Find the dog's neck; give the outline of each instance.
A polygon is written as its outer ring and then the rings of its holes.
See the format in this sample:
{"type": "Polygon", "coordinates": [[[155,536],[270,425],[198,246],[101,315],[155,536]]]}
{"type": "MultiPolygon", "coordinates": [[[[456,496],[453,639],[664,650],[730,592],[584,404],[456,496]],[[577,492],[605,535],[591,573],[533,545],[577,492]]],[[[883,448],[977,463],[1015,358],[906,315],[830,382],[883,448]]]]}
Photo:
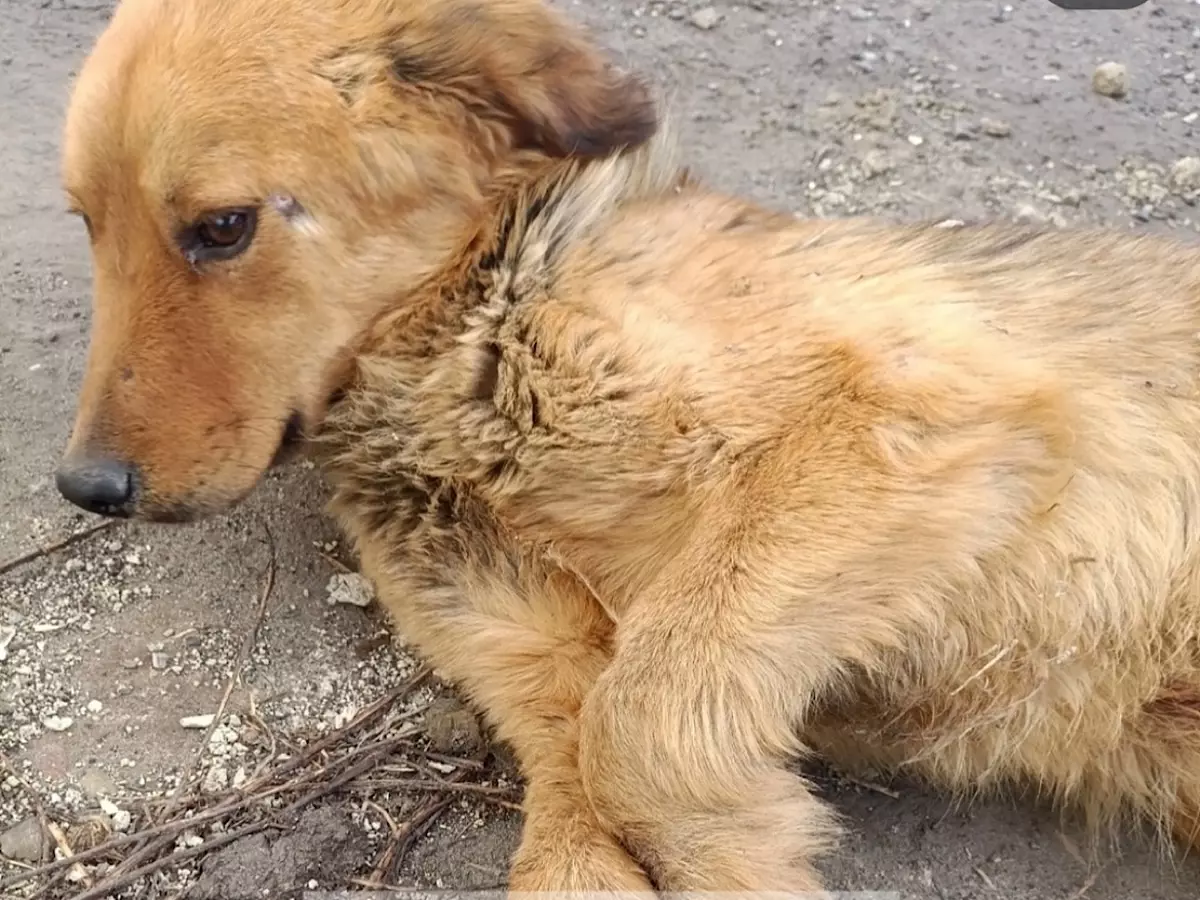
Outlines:
{"type": "Polygon", "coordinates": [[[388,503],[411,497],[414,483],[452,484],[483,495],[512,492],[513,459],[528,423],[520,421],[520,388],[499,397],[498,379],[512,380],[515,373],[500,347],[513,341],[512,314],[554,292],[557,264],[573,246],[607,224],[615,210],[629,201],[676,192],[691,180],[686,170],[677,164],[671,135],[665,133],[649,145],[623,155],[594,161],[558,160],[508,175],[495,187],[488,210],[440,272],[407,296],[373,325],[347,366],[349,374],[314,441],[314,451],[335,490],[335,505],[365,516],[386,518],[388,503]]]}

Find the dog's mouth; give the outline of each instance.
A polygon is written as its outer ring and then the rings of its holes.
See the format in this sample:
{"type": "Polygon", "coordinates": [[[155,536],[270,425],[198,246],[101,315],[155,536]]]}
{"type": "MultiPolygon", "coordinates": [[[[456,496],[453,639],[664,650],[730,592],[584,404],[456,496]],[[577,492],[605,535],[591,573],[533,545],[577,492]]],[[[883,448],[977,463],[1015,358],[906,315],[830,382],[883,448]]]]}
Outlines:
{"type": "Polygon", "coordinates": [[[302,415],[297,411],[293,411],[286,422],[280,441],[269,467],[273,469],[285,464],[295,458],[305,441],[305,427],[302,415]]]}

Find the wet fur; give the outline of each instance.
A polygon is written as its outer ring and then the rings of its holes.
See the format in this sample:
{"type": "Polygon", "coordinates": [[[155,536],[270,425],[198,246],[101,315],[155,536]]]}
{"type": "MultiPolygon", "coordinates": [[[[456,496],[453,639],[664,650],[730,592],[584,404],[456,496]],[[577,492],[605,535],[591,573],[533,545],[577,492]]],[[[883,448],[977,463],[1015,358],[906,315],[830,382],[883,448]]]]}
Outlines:
{"type": "MultiPolygon", "coordinates": [[[[430,184],[412,175],[457,149],[463,179],[438,182],[417,229],[397,200],[390,220],[371,193],[328,187],[329,157],[301,158],[290,184],[312,221],[304,239],[321,252],[272,258],[298,290],[359,290],[377,300],[347,307],[361,327],[338,345],[313,343],[304,409],[334,494],[332,506],[400,632],[468,695],[515,751],[527,781],[525,829],[509,881],[512,890],[802,890],[820,887],[813,863],[840,832],[834,816],[786,766],[797,753],[816,752],[840,764],[905,771],[962,794],[1023,785],[1083,813],[1095,833],[1140,821],[1194,844],[1200,800],[1200,251],[1181,242],[1115,232],[1046,232],[1001,224],[948,229],[865,221],[800,221],[711,190],[686,175],[668,129],[648,127],[635,92],[574,43],[591,81],[546,69],[547,83],[519,81],[513,40],[493,44],[468,13],[484,10],[491,24],[538,22],[537,3],[429,4],[445,13],[425,22],[416,5],[395,0],[362,35],[310,52],[345,104],[361,104],[399,41],[404,78],[433,86],[379,107],[382,120],[425,123],[396,133],[408,163],[368,142],[364,182],[407,201],[430,184]],[[446,139],[423,156],[425,130],[446,139]]],[[[242,457],[236,473],[167,445],[177,422],[237,418],[211,398],[180,406],[158,429],[110,426],[147,412],[86,385],[74,448],[93,442],[139,457],[162,502],[220,506],[248,490],[241,470],[263,470],[271,441],[242,457]]],[[[207,338],[240,390],[279,399],[295,377],[276,347],[254,349],[262,304],[227,312],[218,327],[239,335],[236,353],[207,338]]],[[[107,328],[90,379],[129,362],[119,326],[107,328]]],[[[274,286],[254,258],[240,277],[269,298],[274,286]]],[[[274,422],[287,408],[275,399],[253,413],[274,422]]]]}

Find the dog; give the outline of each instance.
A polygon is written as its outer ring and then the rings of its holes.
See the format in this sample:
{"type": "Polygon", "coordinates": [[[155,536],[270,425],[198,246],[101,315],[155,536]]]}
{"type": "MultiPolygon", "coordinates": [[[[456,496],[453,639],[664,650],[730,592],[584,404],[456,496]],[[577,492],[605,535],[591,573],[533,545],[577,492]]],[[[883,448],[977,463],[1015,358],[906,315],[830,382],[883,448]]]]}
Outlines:
{"type": "Polygon", "coordinates": [[[1079,813],[1097,839],[1131,823],[1150,823],[1172,848],[1196,845],[1200,824],[1200,254],[1194,245],[1157,236],[986,223],[950,228],[859,219],[804,220],[710,188],[688,170],[650,88],[542,0],[123,0],[73,84],[61,150],[65,194],[87,224],[94,271],[94,315],[75,425],[55,478],[65,499],[98,515],[185,523],[233,508],[280,460],[311,451],[331,485],[330,507],[398,630],[473,702],[515,754],[525,781],[523,834],[508,879],[510,891],[823,891],[818,864],[846,827],[788,765],[802,755],[912,775],[963,795],[1025,785],[1079,813]]]}

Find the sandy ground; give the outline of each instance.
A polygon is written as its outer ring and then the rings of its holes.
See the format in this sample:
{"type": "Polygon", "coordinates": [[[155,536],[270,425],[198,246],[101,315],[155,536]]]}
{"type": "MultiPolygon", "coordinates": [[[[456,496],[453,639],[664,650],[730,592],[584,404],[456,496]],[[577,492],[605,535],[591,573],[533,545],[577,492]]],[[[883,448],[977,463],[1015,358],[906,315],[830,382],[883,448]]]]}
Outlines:
{"type": "MultiPolygon", "coordinates": [[[[668,93],[698,171],[719,185],[799,213],[831,216],[867,212],[897,219],[1007,217],[1193,233],[1200,229],[1200,161],[1184,159],[1200,154],[1200,6],[1193,0],[1153,0],[1133,12],[1064,12],[1046,0],[841,4],[820,0],[747,0],[741,3],[575,2],[569,8],[630,64],[648,72],[668,93]],[[1118,99],[1096,93],[1092,72],[1106,59],[1127,66],[1128,94],[1118,99]]],[[[212,792],[237,782],[276,745],[291,747],[340,723],[415,670],[416,661],[378,639],[384,626],[372,608],[328,601],[340,549],[321,515],[322,486],[302,464],[267,481],[246,508],[225,519],[187,528],[116,527],[0,573],[0,745],[12,770],[0,773],[0,849],[29,860],[40,853],[34,795],[52,818],[69,824],[103,799],[110,823],[146,817],[143,802],[172,787],[203,741],[203,731],[181,727],[180,718],[214,712],[259,611],[265,579],[274,572],[264,614],[221,727],[210,737],[198,770],[212,792]]],[[[93,525],[58,498],[50,475],[69,428],[88,327],[89,268],[82,226],[64,214],[57,179],[58,132],[70,78],[112,7],[108,0],[5,0],[0,18],[0,564],[93,525]]],[[[854,831],[841,852],[823,864],[834,889],[899,891],[902,897],[1109,900],[1182,900],[1200,895],[1200,863],[1163,864],[1137,839],[1089,866],[1073,824],[1033,804],[999,801],[961,808],[912,784],[863,785],[817,771],[816,784],[846,816],[854,831]]],[[[350,795],[313,806],[290,830],[271,831],[131,884],[121,897],[166,898],[190,884],[189,897],[286,896],[297,887],[345,888],[350,877],[368,875],[388,842],[387,814],[402,824],[419,808],[415,793],[382,793],[374,806],[350,795]]],[[[399,884],[466,888],[502,886],[521,820],[509,807],[456,794],[448,810],[403,852],[395,878],[399,884]]],[[[467,762],[437,763],[424,736],[399,754],[428,775],[468,769],[476,781],[504,785],[505,758],[442,734],[433,745],[484,760],[482,773],[467,762]]],[[[435,684],[413,692],[397,704],[420,728],[422,704],[447,693],[435,684]]],[[[82,881],[58,883],[51,896],[77,896],[82,881]]],[[[196,829],[179,847],[210,841],[216,832],[196,829]]],[[[0,879],[20,864],[0,862],[0,879]]],[[[433,724],[445,731],[446,706],[433,724]]]]}

